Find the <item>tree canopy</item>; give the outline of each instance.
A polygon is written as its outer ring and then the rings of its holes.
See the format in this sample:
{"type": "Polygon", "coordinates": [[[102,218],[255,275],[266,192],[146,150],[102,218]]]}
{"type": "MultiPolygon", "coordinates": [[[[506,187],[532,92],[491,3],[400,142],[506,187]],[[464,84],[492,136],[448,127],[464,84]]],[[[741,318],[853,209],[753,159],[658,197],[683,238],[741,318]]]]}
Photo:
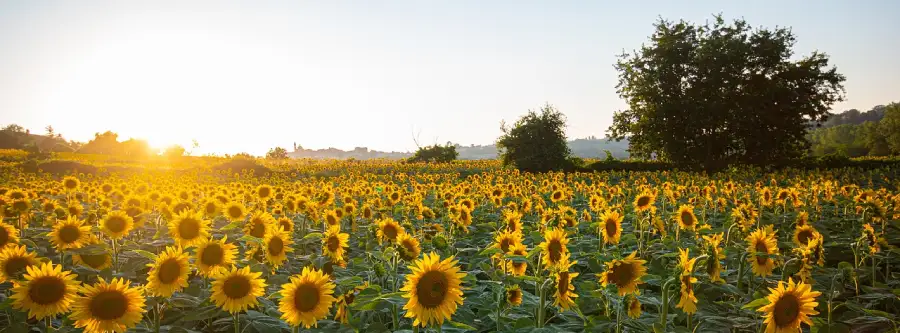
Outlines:
{"type": "Polygon", "coordinates": [[[521,170],[532,172],[542,172],[566,168],[570,152],[564,131],[565,125],[565,116],[548,103],[540,109],[539,113],[532,110],[518,120],[511,128],[502,123],[501,128],[503,134],[497,141],[497,147],[501,149],[501,157],[504,165],[512,165],[521,170]]]}
{"type": "Polygon", "coordinates": [[[449,142],[443,146],[436,144],[431,146],[419,147],[415,153],[414,156],[408,159],[409,162],[433,162],[444,163],[456,160],[459,154],[456,149],[456,146],[449,142]]]}
{"type": "Polygon", "coordinates": [[[816,52],[801,58],[794,58],[795,35],[787,28],[766,29],[750,27],[743,19],[727,23],[718,15],[712,22],[701,25],[685,22],[658,21],[649,44],[634,52],[622,54],[616,65],[619,74],[618,93],[628,104],[629,109],[616,112],[608,133],[615,139],[630,138],[630,155],[640,158],[654,158],[682,164],[714,168],[733,163],[763,164],[804,154],[808,145],[806,138],[809,123],[819,124],[826,119],[831,105],[843,99],[845,78],[829,65],[829,56],[816,52]]]}

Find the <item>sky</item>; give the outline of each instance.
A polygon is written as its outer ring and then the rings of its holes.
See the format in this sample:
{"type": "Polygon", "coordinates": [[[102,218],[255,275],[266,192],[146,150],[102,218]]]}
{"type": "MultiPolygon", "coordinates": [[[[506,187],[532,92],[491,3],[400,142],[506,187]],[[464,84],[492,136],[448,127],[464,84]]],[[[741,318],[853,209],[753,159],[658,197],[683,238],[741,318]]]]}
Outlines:
{"type": "Polygon", "coordinates": [[[528,111],[549,102],[568,116],[567,137],[604,136],[614,112],[626,107],[616,92],[615,55],[638,48],[647,41],[657,18],[703,22],[720,12],[726,19],[742,18],[757,27],[790,26],[798,38],[795,50],[800,56],[816,50],[829,54],[833,65],[846,76],[846,101],[834,106],[834,110],[861,109],[900,100],[900,19],[900,1],[768,1],[467,1],[62,1],[0,0],[0,124],[16,123],[41,134],[48,124],[68,139],[87,141],[97,132],[112,130],[125,137],[147,139],[154,147],[199,142],[195,154],[250,152],[258,155],[277,145],[290,149],[294,143],[313,149],[333,147],[347,150],[359,146],[388,151],[408,151],[431,143],[492,144],[501,133],[500,121],[512,122],[528,111]]]}

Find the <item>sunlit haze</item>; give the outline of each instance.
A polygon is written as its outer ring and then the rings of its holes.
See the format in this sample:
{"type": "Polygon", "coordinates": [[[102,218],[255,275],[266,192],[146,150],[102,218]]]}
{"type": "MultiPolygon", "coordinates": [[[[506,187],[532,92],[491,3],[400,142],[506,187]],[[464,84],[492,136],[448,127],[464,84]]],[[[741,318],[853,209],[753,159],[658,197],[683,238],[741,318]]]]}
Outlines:
{"type": "Polygon", "coordinates": [[[721,12],[728,20],[743,16],[753,26],[791,26],[798,39],[796,49],[801,56],[817,49],[829,54],[840,72],[846,75],[847,101],[835,106],[836,112],[852,108],[863,110],[900,99],[900,26],[898,1],[690,1],[562,1],[1,1],[0,10],[0,124],[16,123],[41,134],[49,124],[68,139],[87,141],[97,132],[113,130],[123,138],[144,138],[157,147],[179,144],[189,147],[193,138],[200,144],[193,154],[247,152],[260,155],[273,146],[351,149],[360,145],[371,149],[405,151],[415,149],[414,136],[422,143],[491,144],[500,134],[500,120],[511,121],[549,101],[568,116],[568,137],[603,136],[614,111],[626,107],[616,94],[615,55],[645,43],[658,17],[702,22],[721,12]]]}

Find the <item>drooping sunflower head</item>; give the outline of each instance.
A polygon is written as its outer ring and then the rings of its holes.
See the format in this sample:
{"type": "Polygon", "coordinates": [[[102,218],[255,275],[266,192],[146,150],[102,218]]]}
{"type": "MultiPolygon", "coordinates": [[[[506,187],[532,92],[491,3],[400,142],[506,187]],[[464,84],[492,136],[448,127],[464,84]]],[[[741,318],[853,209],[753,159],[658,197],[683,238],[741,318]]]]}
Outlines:
{"type": "Polygon", "coordinates": [[[75,299],[69,318],[75,321],[74,326],[78,328],[84,328],[85,332],[124,332],[138,324],[142,319],[145,312],[145,299],[141,292],[139,287],[130,287],[131,282],[117,277],[108,283],[101,277],[98,282],[93,285],[85,285],[80,287],[80,296],[75,299]]]}
{"type": "Polygon", "coordinates": [[[617,211],[613,210],[607,210],[604,214],[600,216],[600,233],[603,238],[605,244],[618,244],[621,236],[622,230],[621,226],[624,216],[617,211]]]}
{"type": "Polygon", "coordinates": [[[187,253],[184,253],[180,247],[173,247],[169,246],[161,253],[160,253],[155,261],[147,266],[151,268],[147,278],[148,282],[146,288],[152,296],[171,297],[173,293],[180,290],[188,285],[188,276],[191,271],[187,253]]]}
{"type": "Polygon", "coordinates": [[[796,227],[794,232],[793,239],[794,243],[799,246],[806,246],[810,240],[819,236],[818,231],[811,225],[806,224],[806,225],[796,227]]]}
{"type": "Polygon", "coordinates": [[[13,300],[12,306],[17,309],[28,312],[29,318],[41,319],[67,313],[75,297],[79,284],[75,275],[68,271],[63,271],[62,266],[45,263],[27,267],[23,282],[15,284],[12,290],[13,294],[10,298],[13,300]]]}
{"type": "Polygon", "coordinates": [[[809,216],[808,212],[804,211],[800,211],[797,215],[796,219],[795,221],[797,226],[800,227],[807,225],[809,223],[808,218],[809,220],[809,216]]]}
{"type": "Polygon", "coordinates": [[[107,215],[101,222],[101,230],[109,237],[113,239],[120,239],[128,235],[134,226],[134,219],[124,211],[120,210],[116,210],[107,214],[107,215]]]}
{"type": "Polygon", "coordinates": [[[623,260],[615,259],[606,263],[607,269],[605,272],[598,274],[601,283],[605,287],[611,284],[615,285],[618,291],[618,295],[623,296],[630,293],[638,293],[638,285],[643,283],[642,278],[646,273],[646,269],[644,265],[647,261],[636,258],[636,252],[634,252],[623,260]]]}
{"type": "Polygon", "coordinates": [[[403,233],[397,237],[397,243],[399,246],[399,252],[400,258],[408,262],[410,262],[418,258],[420,254],[421,250],[420,244],[419,240],[412,235],[407,233],[403,233]]]}
{"type": "Polygon", "coordinates": [[[676,220],[678,221],[679,227],[683,230],[696,230],[698,222],[695,214],[694,213],[694,207],[690,205],[681,205],[676,214],[676,220]]]}
{"type": "Polygon", "coordinates": [[[3,249],[7,247],[12,246],[18,243],[19,239],[19,234],[15,227],[6,223],[0,222],[0,249],[3,249]]]}
{"type": "Polygon", "coordinates": [[[679,248],[679,257],[678,268],[680,268],[681,275],[689,275],[693,274],[694,269],[697,259],[698,258],[690,258],[690,249],[688,248],[683,249],[679,248]]]}
{"type": "Polygon", "coordinates": [[[544,232],[544,241],[539,245],[543,251],[542,262],[546,269],[551,269],[561,264],[563,259],[568,252],[567,245],[569,241],[565,230],[560,228],[552,228],[554,229],[549,229],[544,232]]]}
{"type": "Polygon", "coordinates": [[[384,241],[395,242],[399,234],[405,233],[404,229],[400,226],[398,222],[393,219],[389,217],[381,219],[377,222],[377,228],[376,235],[380,244],[384,241]]]}
{"type": "Polygon", "coordinates": [[[20,279],[26,271],[27,267],[39,264],[36,253],[28,251],[25,245],[17,246],[13,245],[2,249],[0,249],[0,283],[20,279]]]}
{"type": "Polygon", "coordinates": [[[280,293],[282,297],[278,308],[282,313],[281,318],[294,327],[302,325],[306,328],[317,326],[317,321],[326,317],[335,299],[333,296],[335,285],[329,280],[329,276],[315,268],[305,267],[299,275],[290,278],[290,282],[283,285],[280,293]]]}
{"type": "MultiPolygon", "coordinates": [[[[96,270],[102,270],[112,266],[112,256],[104,249],[98,251],[93,251],[89,253],[73,253],[72,259],[74,264],[86,266],[96,270]]],[[[105,246],[98,239],[96,236],[91,236],[87,243],[89,245],[98,245],[105,246]]]]}
{"type": "Polygon", "coordinates": [[[227,242],[227,236],[219,240],[209,239],[205,240],[197,245],[197,249],[195,255],[195,263],[201,275],[208,277],[213,277],[221,270],[223,270],[232,265],[237,254],[237,247],[233,244],[227,242]]]}
{"type": "Polygon", "coordinates": [[[264,242],[266,250],[265,253],[266,261],[274,268],[280,267],[280,266],[287,258],[287,253],[293,252],[293,248],[291,246],[293,243],[293,239],[281,226],[270,228],[266,235],[265,234],[264,242]]]}
{"type": "Polygon", "coordinates": [[[628,298],[627,307],[627,313],[630,318],[635,319],[639,318],[642,312],[641,309],[641,302],[633,295],[628,298]]]}
{"type": "Polygon", "coordinates": [[[516,284],[511,286],[506,289],[506,300],[508,305],[515,307],[521,305],[522,301],[523,295],[522,291],[519,285],[516,284]]]}
{"type": "Polygon", "coordinates": [[[406,275],[406,282],[400,290],[406,293],[402,297],[409,299],[404,307],[406,311],[405,317],[414,319],[413,326],[425,326],[431,324],[441,324],[452,316],[463,302],[463,292],[461,288],[462,279],[467,273],[461,272],[453,256],[442,260],[436,253],[432,252],[417,260],[410,267],[411,273],[406,275]]]}
{"type": "Polygon", "coordinates": [[[190,247],[198,244],[209,237],[209,229],[210,221],[204,219],[202,212],[193,212],[189,210],[176,214],[168,224],[169,233],[177,245],[184,247],[190,247]]]}
{"type": "Polygon", "coordinates": [[[764,316],[767,327],[767,332],[796,332],[800,330],[801,323],[805,323],[812,326],[812,321],[809,317],[818,313],[815,309],[818,305],[815,299],[822,294],[816,291],[812,291],[811,285],[803,283],[795,283],[790,277],[787,284],[780,280],[776,288],[770,288],[770,293],[767,297],[769,303],[759,308],[758,311],[766,314],[764,316]]]}
{"type": "Polygon", "coordinates": [[[212,293],[211,298],[217,306],[230,313],[237,313],[258,305],[258,301],[257,297],[264,295],[266,284],[261,277],[261,272],[251,272],[249,267],[240,268],[232,267],[230,271],[223,270],[219,272],[212,283],[211,287],[212,293]]]}
{"type": "Polygon", "coordinates": [[[556,290],[554,294],[554,305],[559,307],[563,310],[568,310],[575,303],[574,298],[579,297],[574,291],[574,286],[571,280],[579,275],[580,273],[570,272],[568,268],[576,262],[572,262],[565,265],[555,274],[555,285],[556,290]]]}
{"type": "Polygon", "coordinates": [[[323,254],[329,257],[333,262],[344,262],[344,254],[348,246],[349,234],[341,232],[340,225],[328,227],[322,239],[323,254]]]}

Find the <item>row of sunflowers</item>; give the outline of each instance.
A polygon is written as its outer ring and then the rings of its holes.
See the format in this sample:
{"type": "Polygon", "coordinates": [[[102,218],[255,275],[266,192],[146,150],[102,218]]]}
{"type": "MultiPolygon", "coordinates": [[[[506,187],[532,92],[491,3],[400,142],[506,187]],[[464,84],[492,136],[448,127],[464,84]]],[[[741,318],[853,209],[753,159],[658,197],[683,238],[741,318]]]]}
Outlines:
{"type": "Polygon", "coordinates": [[[896,250],[900,199],[895,180],[897,169],[767,172],[748,170],[710,175],[684,172],[524,173],[478,163],[476,173],[456,173],[466,162],[423,169],[383,162],[361,165],[328,178],[288,172],[252,177],[242,174],[203,174],[165,170],[127,174],[73,174],[62,176],[16,171],[0,177],[0,310],[0,326],[9,331],[161,332],[390,331],[513,331],[796,332],[807,327],[816,332],[897,331],[898,289],[896,250]]]}

